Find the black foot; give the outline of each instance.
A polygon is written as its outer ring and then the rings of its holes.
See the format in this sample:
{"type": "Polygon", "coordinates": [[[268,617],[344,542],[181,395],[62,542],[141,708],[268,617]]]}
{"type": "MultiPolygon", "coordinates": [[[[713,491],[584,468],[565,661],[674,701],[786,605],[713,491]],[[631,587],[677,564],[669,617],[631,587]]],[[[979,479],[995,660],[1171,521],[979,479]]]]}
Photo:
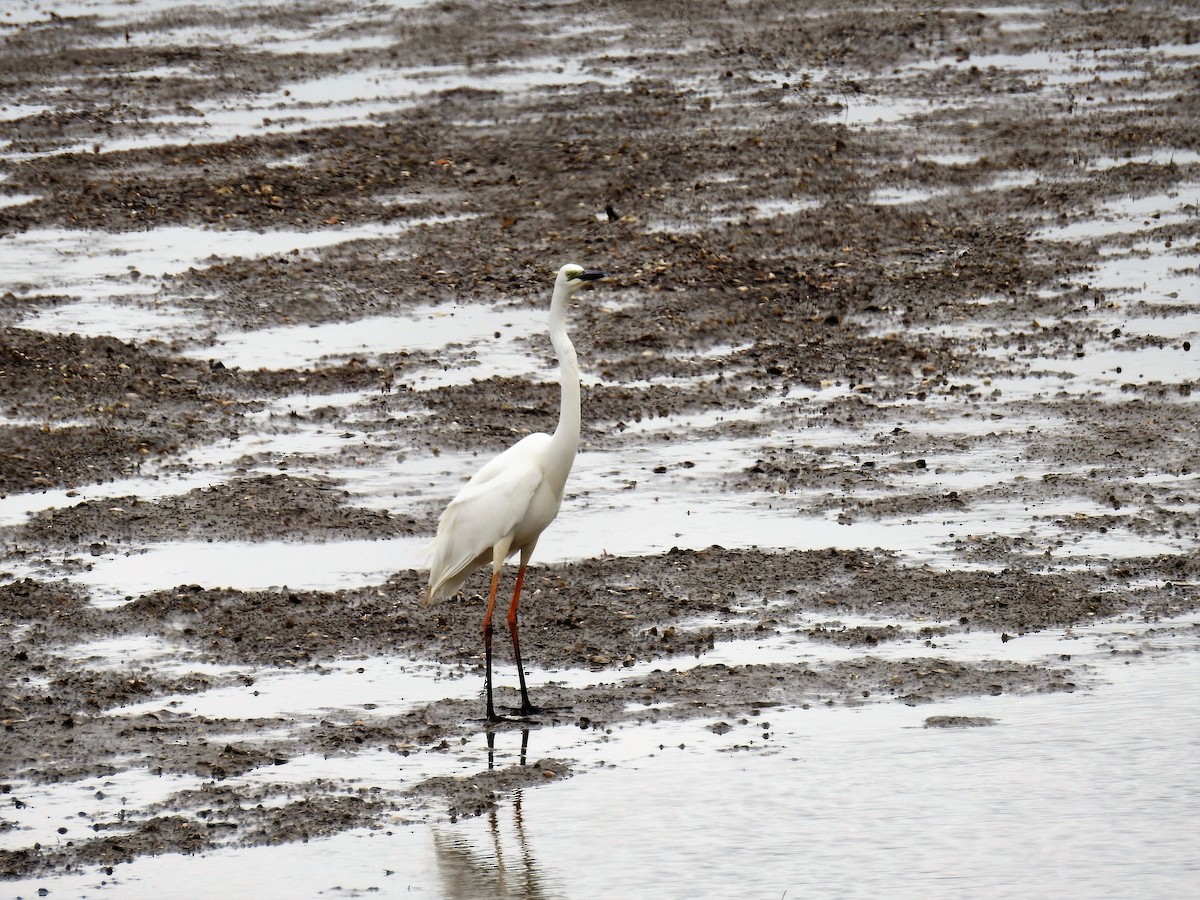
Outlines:
{"type": "Polygon", "coordinates": [[[529,717],[535,717],[541,714],[555,711],[552,708],[536,706],[531,703],[526,703],[519,707],[506,707],[504,710],[507,715],[517,717],[517,718],[510,721],[528,721],[529,717]]]}
{"type": "MultiPolygon", "coordinates": [[[[486,715],[482,721],[486,727],[527,724],[527,721],[513,715],[501,715],[493,712],[486,715]]],[[[519,714],[516,709],[506,710],[511,714],[519,714]]]]}

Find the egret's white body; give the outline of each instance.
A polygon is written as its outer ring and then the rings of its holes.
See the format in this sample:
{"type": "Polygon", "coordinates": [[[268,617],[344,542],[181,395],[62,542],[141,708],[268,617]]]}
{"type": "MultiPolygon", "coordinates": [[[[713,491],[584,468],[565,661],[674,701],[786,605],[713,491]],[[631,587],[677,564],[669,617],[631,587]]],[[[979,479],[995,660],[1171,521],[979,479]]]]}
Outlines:
{"type": "Polygon", "coordinates": [[[490,561],[498,565],[517,551],[530,556],[541,533],[557,516],[575,449],[575,441],[571,442],[565,471],[551,471],[553,461],[562,454],[555,454],[554,437],[543,433],[529,435],[490,461],[475,474],[448,506],[440,518],[437,538],[430,554],[430,580],[426,596],[428,602],[454,595],[473,571],[490,561]]]}
{"type": "Polygon", "coordinates": [[[549,335],[560,365],[561,402],[558,426],[553,434],[530,434],[483,466],[452,500],[440,518],[437,535],[429,556],[429,583],[421,602],[428,603],[456,594],[471,573],[491,560],[493,570],[491,589],[483,624],[486,662],[485,685],[488,720],[495,720],[491,684],[491,632],[495,598],[503,563],[510,555],[520,552],[519,569],[508,617],[521,688],[523,713],[531,712],[521,661],[517,631],[517,610],[526,568],[541,534],[557,515],[579,441],[581,419],[579,373],[576,352],[566,332],[567,303],[578,288],[604,275],[570,263],[560,268],[555,283],[549,318],[549,335]]]}

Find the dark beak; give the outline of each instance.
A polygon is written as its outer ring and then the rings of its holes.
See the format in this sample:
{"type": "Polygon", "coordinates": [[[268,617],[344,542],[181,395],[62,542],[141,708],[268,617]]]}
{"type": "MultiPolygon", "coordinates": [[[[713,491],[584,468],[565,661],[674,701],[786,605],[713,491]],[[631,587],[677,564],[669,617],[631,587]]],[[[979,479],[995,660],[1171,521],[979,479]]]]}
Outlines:
{"type": "Polygon", "coordinates": [[[584,281],[595,281],[607,277],[608,273],[597,270],[587,270],[578,276],[578,279],[584,281]]]}

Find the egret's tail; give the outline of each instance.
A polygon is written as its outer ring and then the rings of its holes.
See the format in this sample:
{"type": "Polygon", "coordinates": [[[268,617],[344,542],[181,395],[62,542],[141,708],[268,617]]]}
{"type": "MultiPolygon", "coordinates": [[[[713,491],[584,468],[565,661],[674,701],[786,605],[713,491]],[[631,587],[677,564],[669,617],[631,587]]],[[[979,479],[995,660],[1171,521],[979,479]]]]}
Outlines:
{"type": "Polygon", "coordinates": [[[434,594],[434,574],[433,570],[437,564],[435,556],[437,544],[436,538],[425,549],[423,562],[421,568],[429,571],[429,581],[420,594],[419,604],[422,608],[430,606],[437,599],[434,594]]]}

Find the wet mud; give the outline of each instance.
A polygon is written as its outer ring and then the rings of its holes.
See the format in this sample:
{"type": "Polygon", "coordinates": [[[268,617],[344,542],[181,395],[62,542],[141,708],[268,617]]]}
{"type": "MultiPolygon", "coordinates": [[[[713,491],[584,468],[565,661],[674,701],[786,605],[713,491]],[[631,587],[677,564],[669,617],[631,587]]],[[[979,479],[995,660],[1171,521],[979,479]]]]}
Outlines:
{"type": "MultiPolygon", "coordinates": [[[[144,855],[298,841],[351,829],[481,813],[511,791],[585,773],[569,759],[537,758],[536,729],[563,724],[596,731],[674,718],[719,731],[757,728],[776,706],[928,704],[944,698],[1086,690],[1093,675],[1066,655],[1050,664],[1013,661],[1005,648],[1023,635],[1124,614],[1163,625],[1198,606],[1196,349],[1170,333],[1128,336],[1100,314],[1124,299],[1089,278],[1123,236],[1050,239],[1044,230],[1085,220],[1101,207],[1191,189],[1200,181],[1197,70],[1153,56],[1155,48],[1193,48],[1199,36],[1179,3],[936,10],[900,2],[866,16],[832,5],[625,2],[563,5],[489,4],[486,30],[473,3],[355,16],[356,3],[130,13],[126,20],[54,16],[5,28],[0,90],[13,109],[0,122],[0,195],[35,198],[0,206],[0,242],[54,228],[123,234],[173,226],[272,231],[380,226],[377,236],[268,256],[214,258],[165,277],[130,269],[107,286],[117,304],[185,307],[200,318],[172,340],[39,332],[36,317],[70,302],[49,277],[11,287],[0,306],[0,495],[66,494],[0,529],[0,800],[19,807],[23,787],[144,771],[206,780],[116,819],[81,819],[56,843],[0,851],[0,875],[10,878],[117,865],[144,855]],[[360,469],[448,452],[490,453],[555,423],[557,396],[550,345],[540,333],[519,339],[537,370],[417,389],[440,355],[417,350],[340,356],[290,368],[248,369],[222,358],[221,335],[289,324],[313,325],[408,312],[431,303],[544,305],[549,272],[569,258],[613,272],[571,311],[571,328],[585,372],[583,450],[620,455],[639,427],[674,416],[708,417],[656,437],[672,454],[625,479],[630,497],[665,492],[691,469],[687,443],[728,438],[755,445],[703,489],[765,505],[794,499],[844,525],[1017,503],[1053,505],[1057,544],[1028,533],[947,534],[949,564],[927,565],[882,549],[777,550],[718,545],[637,556],[595,556],[531,569],[521,621],[526,666],[549,674],[534,692],[539,714],[498,728],[534,734],[529,759],[424,779],[402,793],[324,779],[232,786],[228,779],[310,755],[389,754],[400,769],[427,754],[453,754],[486,728],[473,693],[370,716],[353,703],[308,717],[213,717],[172,710],[170,698],[241,687],[274,672],[327,673],[382,657],[448,667],[456,680],[481,680],[481,576],[460,599],[420,608],[421,572],[404,568],[378,584],[328,591],[183,584],[98,604],[78,576],[98,561],[169,541],[312,542],[432,536],[445,495],[365,500],[313,455],[248,454],[210,482],[182,492],[76,499],[88,487],[147,474],[203,475],[201,450],[296,423],[339,437],[336,466],[360,469]],[[282,102],[244,135],[183,142],[221,103],[342,72],[460,65],[471,83],[427,92],[362,124],[290,124],[282,102]],[[1136,348],[1139,341],[1178,349],[1180,365],[1165,377],[1116,379],[1111,396],[1036,388],[1088,354],[1136,348]],[[344,51],[269,50],[176,41],[210,26],[361,40],[344,51]],[[996,54],[1095,50],[1085,71],[1058,90],[987,60],[996,54]],[[583,66],[581,83],[516,91],[485,86],[520,62],[546,55],[583,66]],[[784,634],[849,655],[749,664],[713,660],[722,647],[763,644],[784,634]],[[948,457],[972,453],[1005,463],[1016,477],[946,489],[937,476],[948,457]],[[1158,539],[1156,552],[1065,558],[1070,540],[1158,539]],[[860,99],[912,107],[910,131],[850,116],[860,99]],[[146,639],[172,648],[174,664],[113,660],[104,649],[146,639]],[[983,634],[995,653],[972,663],[939,654],[940,639],[983,634]],[[920,421],[970,423],[970,430],[916,429],[920,421]],[[794,441],[754,443],[784,425],[794,441]]],[[[1200,227],[1194,204],[1188,216],[1145,222],[1139,245],[1195,253],[1200,227]]],[[[1195,295],[1132,312],[1160,321],[1195,311],[1195,295]]],[[[986,727],[991,719],[932,715],[927,728],[986,727]]],[[[512,666],[500,631],[497,670],[512,666]]]]}

